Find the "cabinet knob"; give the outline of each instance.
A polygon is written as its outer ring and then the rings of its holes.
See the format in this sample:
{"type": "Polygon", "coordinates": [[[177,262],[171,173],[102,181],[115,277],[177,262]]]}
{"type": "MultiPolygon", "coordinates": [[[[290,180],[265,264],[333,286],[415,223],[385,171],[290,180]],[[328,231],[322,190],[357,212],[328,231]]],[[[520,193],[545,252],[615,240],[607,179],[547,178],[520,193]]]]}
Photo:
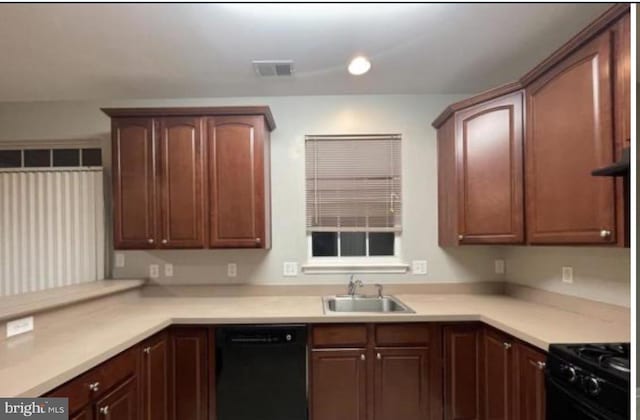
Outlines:
{"type": "Polygon", "coordinates": [[[167,239],[163,239],[162,242],[162,244],[167,244],[168,242],[168,240],[167,239]]]}
{"type": "Polygon", "coordinates": [[[261,244],[261,238],[256,238],[255,242],[257,243],[255,244],[261,244]]]}
{"type": "Polygon", "coordinates": [[[536,366],[537,366],[539,370],[544,370],[546,366],[546,364],[545,362],[538,361],[536,362],[536,366]]]}
{"type": "Polygon", "coordinates": [[[611,235],[611,231],[609,230],[604,229],[600,231],[600,237],[603,238],[609,238],[611,235]]]}
{"type": "Polygon", "coordinates": [[[154,239],[150,238],[149,240],[148,238],[148,243],[151,244],[155,243],[154,242],[154,239]]]}
{"type": "Polygon", "coordinates": [[[464,235],[463,234],[459,234],[458,237],[459,240],[463,240],[464,239],[464,235]]]}
{"type": "Polygon", "coordinates": [[[101,407],[99,411],[101,411],[99,412],[105,416],[108,416],[109,412],[109,406],[107,405],[108,406],[101,407]]]}
{"type": "Polygon", "coordinates": [[[376,358],[379,360],[383,359],[382,358],[381,353],[377,353],[376,358]]]}
{"type": "Polygon", "coordinates": [[[512,344],[508,342],[504,342],[503,345],[505,349],[505,350],[509,350],[512,346],[512,344]]]}
{"type": "Polygon", "coordinates": [[[366,358],[365,354],[361,354],[360,358],[362,361],[366,360],[366,358]]]}
{"type": "Polygon", "coordinates": [[[143,350],[144,353],[148,355],[149,355],[151,351],[151,347],[149,345],[147,348],[146,346],[143,350]]]}
{"type": "Polygon", "coordinates": [[[90,391],[95,392],[97,392],[99,390],[100,384],[99,382],[95,382],[88,385],[90,391]]]}

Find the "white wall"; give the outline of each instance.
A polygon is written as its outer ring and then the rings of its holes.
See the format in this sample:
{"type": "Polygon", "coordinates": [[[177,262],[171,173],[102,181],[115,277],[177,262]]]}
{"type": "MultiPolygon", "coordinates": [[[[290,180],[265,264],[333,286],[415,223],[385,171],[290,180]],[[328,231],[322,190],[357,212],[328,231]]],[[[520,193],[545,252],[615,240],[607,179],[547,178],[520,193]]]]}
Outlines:
{"type": "Polygon", "coordinates": [[[508,280],[554,291],[620,304],[630,301],[628,275],[629,251],[585,248],[554,248],[547,250],[541,248],[467,247],[456,249],[442,249],[437,246],[437,211],[436,134],[430,123],[445,106],[462,97],[453,95],[386,95],[356,96],[338,96],[192,99],[178,100],[147,100],[107,102],[0,103],[0,141],[99,137],[108,145],[110,120],[99,111],[100,106],[127,106],[218,105],[265,104],[271,107],[278,127],[272,134],[273,247],[271,251],[247,250],[125,252],[127,267],[113,271],[116,277],[147,276],[147,265],[152,262],[169,262],[174,264],[175,278],[160,280],[180,284],[229,282],[226,276],[226,262],[237,262],[239,274],[232,282],[283,284],[342,283],[347,280],[345,275],[302,275],[292,278],[282,276],[282,262],[287,261],[304,262],[307,254],[304,223],[304,134],[395,132],[403,134],[403,221],[402,252],[405,260],[427,259],[429,271],[427,275],[364,275],[364,280],[392,282],[469,282],[502,280],[493,273],[494,258],[507,258],[508,280]],[[576,280],[572,288],[563,287],[556,278],[559,274],[558,264],[567,265],[563,261],[570,261],[576,273],[576,280]],[[594,255],[604,255],[603,265],[593,265],[594,255]]]}

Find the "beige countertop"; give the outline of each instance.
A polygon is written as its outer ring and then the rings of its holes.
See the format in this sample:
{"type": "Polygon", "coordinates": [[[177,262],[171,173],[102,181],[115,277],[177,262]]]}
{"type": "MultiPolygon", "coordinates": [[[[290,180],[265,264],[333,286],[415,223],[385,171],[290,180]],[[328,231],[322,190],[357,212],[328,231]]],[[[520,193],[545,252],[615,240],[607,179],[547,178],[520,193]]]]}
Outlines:
{"type": "Polygon", "coordinates": [[[397,294],[398,298],[414,310],[415,314],[356,314],[324,315],[320,296],[188,297],[144,297],[97,307],[87,317],[70,316],[69,321],[39,329],[37,325],[34,332],[0,342],[0,397],[38,396],[47,392],[171,324],[296,323],[361,322],[482,321],[546,351],[550,343],[573,342],[609,342],[630,341],[630,318],[626,316],[616,321],[599,319],[501,295],[397,294]]]}

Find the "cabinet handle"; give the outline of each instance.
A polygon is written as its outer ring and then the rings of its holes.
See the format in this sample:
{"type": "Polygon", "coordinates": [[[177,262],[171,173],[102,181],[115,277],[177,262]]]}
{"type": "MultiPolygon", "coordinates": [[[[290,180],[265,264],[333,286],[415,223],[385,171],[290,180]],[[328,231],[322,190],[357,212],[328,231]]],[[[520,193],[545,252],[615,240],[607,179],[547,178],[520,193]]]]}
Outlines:
{"type": "Polygon", "coordinates": [[[360,358],[362,361],[366,360],[366,356],[363,354],[361,354],[360,358]]]}
{"type": "Polygon", "coordinates": [[[151,348],[149,345],[147,348],[146,346],[143,350],[144,353],[148,355],[150,354],[151,348]]]}
{"type": "Polygon", "coordinates": [[[100,409],[100,413],[104,415],[105,417],[108,416],[109,412],[109,407],[108,405],[101,408],[100,409]]]}
{"type": "Polygon", "coordinates": [[[464,235],[463,234],[459,234],[458,237],[459,240],[463,240],[464,239],[464,235]]]}
{"type": "Polygon", "coordinates": [[[95,392],[97,392],[99,389],[100,384],[99,382],[95,382],[88,385],[90,391],[95,392]]]}
{"type": "Polygon", "coordinates": [[[545,362],[537,361],[536,364],[539,370],[544,370],[546,366],[546,363],[545,362]]]}
{"type": "Polygon", "coordinates": [[[162,244],[167,244],[168,242],[168,240],[167,239],[163,239],[162,242],[162,244]]]}
{"type": "Polygon", "coordinates": [[[505,349],[505,350],[509,350],[512,346],[512,344],[508,342],[504,342],[503,345],[505,349]]]}
{"type": "Polygon", "coordinates": [[[376,358],[379,360],[383,359],[382,358],[381,353],[377,353],[376,358]]]}
{"type": "Polygon", "coordinates": [[[150,238],[149,240],[148,238],[148,243],[151,244],[155,243],[154,242],[154,239],[150,238]]]}
{"type": "Polygon", "coordinates": [[[261,238],[257,237],[259,238],[256,238],[255,242],[257,243],[255,244],[261,244],[261,238]]]}
{"type": "Polygon", "coordinates": [[[606,229],[602,229],[600,232],[600,237],[603,238],[609,238],[611,235],[611,231],[606,229]]]}

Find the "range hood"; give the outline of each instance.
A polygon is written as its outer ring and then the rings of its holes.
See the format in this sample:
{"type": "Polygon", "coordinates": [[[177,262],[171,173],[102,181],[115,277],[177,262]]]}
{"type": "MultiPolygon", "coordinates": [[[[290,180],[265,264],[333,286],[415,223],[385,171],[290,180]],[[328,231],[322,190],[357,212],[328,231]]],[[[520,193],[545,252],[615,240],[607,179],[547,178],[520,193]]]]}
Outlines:
{"type": "Polygon", "coordinates": [[[622,153],[619,160],[608,166],[594,170],[591,174],[594,176],[612,176],[610,177],[623,176],[628,175],[630,170],[630,147],[622,149],[622,153]]]}

